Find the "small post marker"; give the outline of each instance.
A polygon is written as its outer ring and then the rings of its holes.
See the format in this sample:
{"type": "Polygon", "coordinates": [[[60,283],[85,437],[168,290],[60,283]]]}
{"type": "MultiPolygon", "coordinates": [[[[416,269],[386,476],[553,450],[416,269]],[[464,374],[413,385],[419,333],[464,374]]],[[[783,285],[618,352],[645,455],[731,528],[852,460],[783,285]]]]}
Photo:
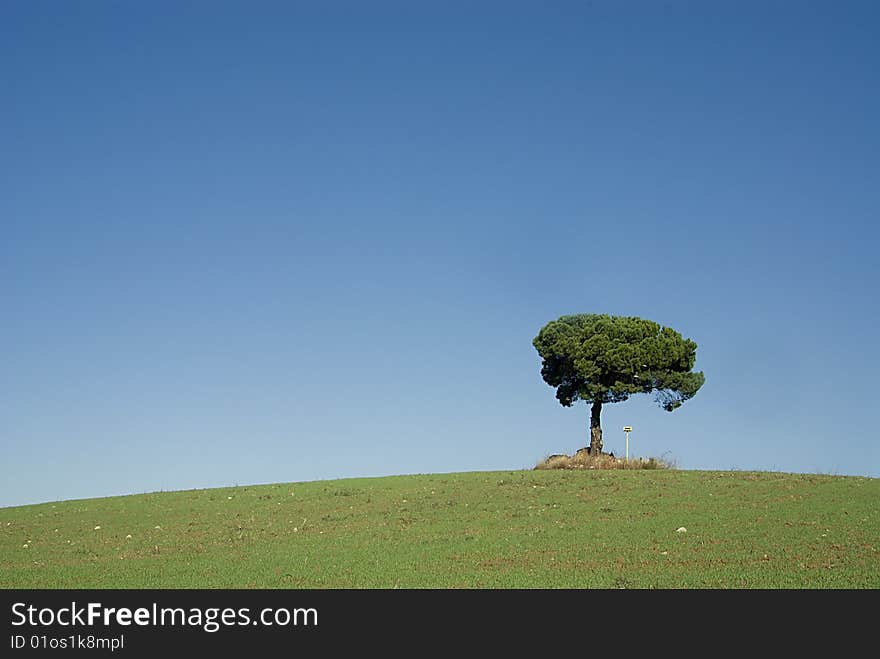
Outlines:
{"type": "Polygon", "coordinates": [[[633,431],[631,426],[624,426],[623,429],[626,434],[626,458],[628,461],[629,447],[629,433],[633,431]]]}

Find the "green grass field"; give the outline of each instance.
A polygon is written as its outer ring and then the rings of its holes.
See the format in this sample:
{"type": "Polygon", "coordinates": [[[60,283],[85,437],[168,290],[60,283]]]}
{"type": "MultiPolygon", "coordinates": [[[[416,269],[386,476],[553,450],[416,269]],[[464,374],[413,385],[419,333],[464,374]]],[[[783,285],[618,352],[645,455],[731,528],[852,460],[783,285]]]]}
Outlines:
{"type": "Polygon", "coordinates": [[[516,471],[387,477],[147,494],[0,509],[0,587],[5,588],[376,588],[562,587],[567,588],[879,588],[880,580],[880,479],[772,473],[674,471],[516,471]]]}

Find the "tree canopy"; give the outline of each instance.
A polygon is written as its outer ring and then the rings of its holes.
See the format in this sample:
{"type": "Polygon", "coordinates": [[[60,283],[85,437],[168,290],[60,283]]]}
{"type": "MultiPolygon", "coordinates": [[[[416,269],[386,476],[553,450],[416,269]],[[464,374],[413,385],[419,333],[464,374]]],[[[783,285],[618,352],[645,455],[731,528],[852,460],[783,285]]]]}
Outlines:
{"type": "Polygon", "coordinates": [[[545,325],[532,342],[543,361],[541,373],[545,382],[556,389],[556,396],[562,406],[572,406],[578,399],[593,404],[591,450],[601,450],[601,429],[599,425],[599,414],[602,404],[626,401],[632,394],[655,393],[655,399],[662,408],[671,412],[696,394],[704,382],[704,373],[691,371],[695,365],[697,344],[669,327],[637,317],[590,314],[566,315],[545,325]]]}

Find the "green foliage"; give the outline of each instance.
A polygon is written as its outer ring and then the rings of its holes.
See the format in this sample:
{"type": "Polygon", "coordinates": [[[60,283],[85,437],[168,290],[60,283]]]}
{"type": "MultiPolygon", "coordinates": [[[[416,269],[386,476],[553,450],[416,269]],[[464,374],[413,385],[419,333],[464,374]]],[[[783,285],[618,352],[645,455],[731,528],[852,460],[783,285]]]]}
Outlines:
{"type": "Polygon", "coordinates": [[[697,345],[674,330],[642,318],[589,314],[563,316],[542,328],[532,343],[543,360],[541,374],[547,384],[557,388],[556,397],[563,406],[570,406],[577,401],[611,403],[624,401],[634,394],[654,392],[658,405],[671,412],[697,393],[704,382],[703,372],[692,372],[695,363],[697,345]]]}

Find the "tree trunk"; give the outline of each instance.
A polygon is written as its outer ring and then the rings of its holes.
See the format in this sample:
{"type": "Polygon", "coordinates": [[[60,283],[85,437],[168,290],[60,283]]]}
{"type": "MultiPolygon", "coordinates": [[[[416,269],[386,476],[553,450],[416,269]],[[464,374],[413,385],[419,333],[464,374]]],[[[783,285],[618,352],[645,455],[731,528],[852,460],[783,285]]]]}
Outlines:
{"type": "Polygon", "coordinates": [[[600,416],[602,405],[602,401],[594,401],[591,408],[590,433],[590,455],[595,457],[600,454],[603,446],[602,439],[602,432],[600,422],[600,416]]]}

